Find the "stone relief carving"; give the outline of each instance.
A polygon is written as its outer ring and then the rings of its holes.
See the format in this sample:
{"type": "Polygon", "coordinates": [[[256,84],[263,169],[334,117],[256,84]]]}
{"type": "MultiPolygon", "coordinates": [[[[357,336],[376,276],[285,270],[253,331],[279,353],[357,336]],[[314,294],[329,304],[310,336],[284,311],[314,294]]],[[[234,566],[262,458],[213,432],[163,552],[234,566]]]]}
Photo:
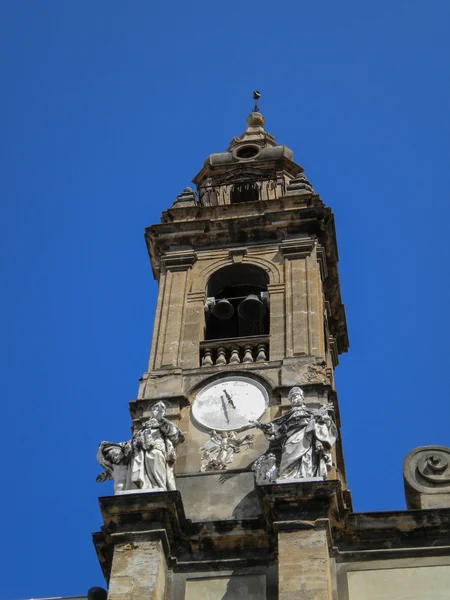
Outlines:
{"type": "Polygon", "coordinates": [[[210,433],[210,439],[199,449],[202,452],[201,459],[204,463],[201,468],[201,472],[213,470],[226,470],[228,465],[232,463],[235,454],[240,452],[242,448],[246,448],[250,449],[254,448],[254,435],[250,434],[238,439],[236,431],[223,432],[217,433],[214,429],[210,433]]]}
{"type": "Polygon", "coordinates": [[[436,489],[448,486],[450,491],[450,448],[443,446],[424,446],[413,449],[405,458],[403,466],[404,475],[410,484],[424,490],[428,488],[436,489]]]}
{"type": "Polygon", "coordinates": [[[418,462],[417,467],[420,474],[425,480],[433,484],[446,483],[446,484],[450,483],[450,477],[449,460],[450,456],[448,452],[446,454],[441,451],[439,452],[434,452],[429,456],[425,456],[420,460],[418,462]]]}
{"type": "Polygon", "coordinates": [[[407,506],[414,509],[423,508],[450,507],[450,447],[431,445],[416,448],[409,452],[403,461],[403,473],[407,506]]]}
{"type": "Polygon", "coordinates": [[[272,453],[268,453],[270,454],[260,456],[255,462],[252,467],[252,469],[255,473],[255,477],[257,485],[261,485],[270,483],[274,483],[278,477],[278,470],[276,464],[276,456],[272,453]]]}
{"type": "Polygon", "coordinates": [[[140,429],[135,433],[130,441],[118,443],[101,442],[98,449],[97,458],[100,464],[106,470],[97,477],[97,482],[102,482],[108,479],[114,479],[114,493],[127,492],[175,490],[175,483],[173,468],[176,458],[175,446],[185,440],[178,427],[165,418],[166,412],[166,405],[161,401],[154,404],[151,409],[152,417],[144,423],[140,429]]]}
{"type": "Polygon", "coordinates": [[[301,385],[313,383],[321,383],[325,385],[330,384],[330,378],[328,370],[325,366],[319,365],[308,365],[303,373],[300,374],[299,383],[301,385]]]}
{"type": "Polygon", "coordinates": [[[281,443],[282,449],[278,481],[288,479],[325,478],[332,465],[331,449],[336,441],[338,434],[337,429],[330,415],[333,406],[329,404],[316,409],[306,406],[302,389],[294,386],[290,391],[288,397],[291,404],[291,409],[283,415],[268,423],[254,421],[253,425],[261,429],[269,441],[281,443]]]}

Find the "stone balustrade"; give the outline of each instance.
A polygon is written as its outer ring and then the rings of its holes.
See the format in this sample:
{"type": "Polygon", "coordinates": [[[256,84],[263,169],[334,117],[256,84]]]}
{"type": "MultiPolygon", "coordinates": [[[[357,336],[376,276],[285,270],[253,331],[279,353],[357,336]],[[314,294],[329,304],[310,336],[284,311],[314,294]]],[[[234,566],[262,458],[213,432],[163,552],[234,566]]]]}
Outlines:
{"type": "Polygon", "coordinates": [[[265,336],[246,337],[204,341],[200,343],[200,363],[202,367],[244,364],[258,362],[267,362],[269,359],[269,336],[265,336]]]}

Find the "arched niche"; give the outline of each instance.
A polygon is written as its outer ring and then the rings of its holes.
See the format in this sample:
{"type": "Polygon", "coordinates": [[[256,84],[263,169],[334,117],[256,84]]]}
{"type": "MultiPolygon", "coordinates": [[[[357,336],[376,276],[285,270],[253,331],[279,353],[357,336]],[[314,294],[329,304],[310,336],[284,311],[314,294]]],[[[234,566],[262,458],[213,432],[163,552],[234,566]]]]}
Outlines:
{"type": "Polygon", "coordinates": [[[253,264],[245,263],[235,263],[216,270],[208,279],[206,290],[209,308],[205,318],[205,340],[213,340],[252,337],[269,334],[269,312],[267,304],[267,289],[269,282],[269,275],[267,271],[253,264]],[[253,300],[248,300],[250,295],[253,300]]]}

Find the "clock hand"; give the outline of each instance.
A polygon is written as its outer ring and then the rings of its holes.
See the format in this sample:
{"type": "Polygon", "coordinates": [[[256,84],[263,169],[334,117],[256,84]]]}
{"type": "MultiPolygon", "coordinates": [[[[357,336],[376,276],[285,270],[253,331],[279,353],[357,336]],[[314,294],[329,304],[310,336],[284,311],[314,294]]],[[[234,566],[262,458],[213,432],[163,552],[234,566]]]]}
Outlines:
{"type": "Polygon", "coordinates": [[[228,399],[228,403],[231,407],[235,409],[236,407],[231,396],[230,395],[227,391],[228,390],[223,390],[228,399]]]}
{"type": "Polygon", "coordinates": [[[227,406],[225,402],[224,397],[225,396],[221,395],[221,399],[223,411],[226,419],[227,421],[228,424],[229,422],[229,418],[228,413],[227,406]]]}

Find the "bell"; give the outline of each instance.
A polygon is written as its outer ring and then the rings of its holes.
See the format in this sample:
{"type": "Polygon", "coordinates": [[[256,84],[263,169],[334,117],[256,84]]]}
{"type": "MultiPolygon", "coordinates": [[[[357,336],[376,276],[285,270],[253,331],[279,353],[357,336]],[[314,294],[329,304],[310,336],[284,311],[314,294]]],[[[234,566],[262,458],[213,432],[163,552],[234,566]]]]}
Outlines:
{"type": "Polygon", "coordinates": [[[256,294],[250,294],[239,304],[238,309],[238,316],[244,320],[255,322],[261,319],[264,315],[266,311],[266,307],[264,304],[256,294]]]}
{"type": "Polygon", "coordinates": [[[220,320],[225,320],[231,318],[234,313],[234,308],[232,304],[226,299],[220,299],[215,302],[212,308],[212,314],[220,320]]]}

